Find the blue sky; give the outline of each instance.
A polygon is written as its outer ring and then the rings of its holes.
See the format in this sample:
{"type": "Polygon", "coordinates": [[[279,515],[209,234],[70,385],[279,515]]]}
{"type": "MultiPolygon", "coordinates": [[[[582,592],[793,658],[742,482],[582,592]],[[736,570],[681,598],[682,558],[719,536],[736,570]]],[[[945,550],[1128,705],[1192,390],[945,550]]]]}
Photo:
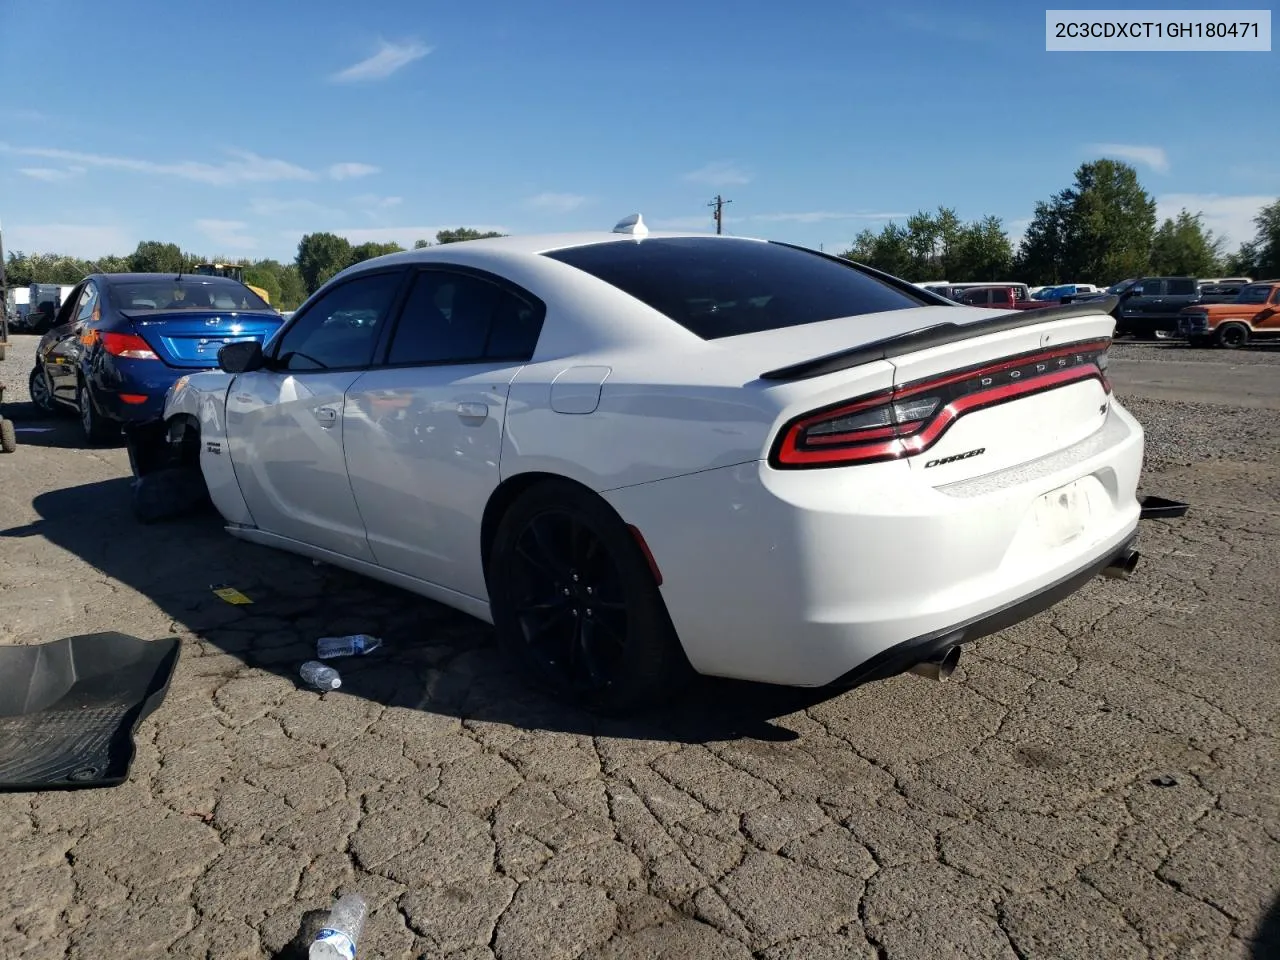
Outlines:
{"type": "Polygon", "coordinates": [[[1037,201],[1068,185],[1078,164],[1104,154],[1132,161],[1165,215],[1187,205],[1235,244],[1252,237],[1251,217],[1280,192],[1280,130],[1274,110],[1280,63],[1272,53],[1046,53],[1043,8],[1022,3],[713,2],[657,0],[639,4],[436,0],[257,2],[179,5],[153,0],[113,0],[109,16],[99,0],[0,0],[4,45],[0,71],[0,215],[6,248],[97,255],[128,252],[142,239],[173,241],[204,255],[292,257],[302,233],[330,229],[354,240],[412,241],[460,225],[522,233],[603,228],[638,210],[653,227],[713,229],[707,202],[719,192],[727,198],[726,231],[843,250],[860,229],[946,203],[967,219],[995,213],[1018,235],[1037,201]]]}

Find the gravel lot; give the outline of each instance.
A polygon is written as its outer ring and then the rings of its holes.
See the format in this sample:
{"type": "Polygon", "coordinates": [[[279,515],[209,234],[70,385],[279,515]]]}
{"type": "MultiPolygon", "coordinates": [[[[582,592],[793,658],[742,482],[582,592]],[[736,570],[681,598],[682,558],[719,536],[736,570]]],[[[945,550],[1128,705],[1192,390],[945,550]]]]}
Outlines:
{"type": "Polygon", "coordinates": [[[1119,394],[1150,430],[1146,488],[1194,504],[1185,522],[1144,524],[1140,573],[1131,581],[1098,581],[1039,618],[967,648],[962,667],[947,685],[906,676],[825,699],[728,683],[704,683],[687,704],[653,717],[605,724],[534,697],[506,669],[482,625],[421,599],[225,537],[212,517],[143,528],[130,519],[125,451],[80,449],[72,420],[40,420],[25,398],[34,338],[15,336],[0,370],[22,447],[0,460],[0,643],[32,643],[101,630],[183,638],[182,655],[166,702],[140,729],[131,782],[110,790],[0,796],[0,958],[181,957],[296,958],[335,892],[360,889],[372,904],[362,958],[762,958],[1258,958],[1280,954],[1280,726],[1279,719],[1280,351],[1220,353],[1120,344],[1113,367],[1119,394]],[[385,649],[343,668],[343,690],[323,697],[297,688],[293,675],[317,636],[354,630],[383,635],[385,649]],[[232,582],[256,602],[236,608],[211,596],[210,584],[232,582]],[[1248,394],[1249,406],[1219,402],[1231,390],[1248,394]]]}

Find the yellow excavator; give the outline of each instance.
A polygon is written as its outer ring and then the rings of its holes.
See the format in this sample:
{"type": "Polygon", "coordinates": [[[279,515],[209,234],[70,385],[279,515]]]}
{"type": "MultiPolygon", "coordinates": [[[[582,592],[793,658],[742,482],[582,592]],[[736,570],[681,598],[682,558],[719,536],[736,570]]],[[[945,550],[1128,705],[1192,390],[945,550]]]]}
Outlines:
{"type": "MultiPolygon", "coordinates": [[[[215,263],[201,263],[196,266],[193,272],[198,275],[230,278],[240,283],[244,284],[244,269],[242,265],[215,263]]],[[[248,284],[245,285],[269,305],[270,299],[267,291],[262,288],[248,284]]]]}

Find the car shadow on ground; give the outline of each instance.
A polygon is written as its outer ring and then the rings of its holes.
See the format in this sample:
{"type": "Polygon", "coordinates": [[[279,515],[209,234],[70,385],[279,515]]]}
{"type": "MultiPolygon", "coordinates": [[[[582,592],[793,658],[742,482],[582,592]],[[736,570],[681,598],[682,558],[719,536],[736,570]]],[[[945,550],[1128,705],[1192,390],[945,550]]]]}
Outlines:
{"type": "Polygon", "coordinates": [[[1255,934],[1251,956],[1251,960],[1274,960],[1280,956],[1280,895],[1277,896],[1255,934]]]}
{"type": "MultiPolygon", "coordinates": [[[[299,684],[298,667],[313,656],[316,638],[366,632],[384,639],[384,647],[367,656],[334,661],[343,678],[342,692],[380,703],[519,727],[591,735],[697,743],[747,738],[771,741],[792,741],[799,735],[774,721],[839,695],[836,690],[804,690],[700,677],[683,697],[661,708],[623,719],[603,718],[566,706],[532,689],[494,642],[490,626],[442,605],[336,568],[231,538],[212,511],[150,526],[137,521],[130,510],[130,477],[45,492],[33,500],[37,521],[0,530],[0,543],[37,536],[99,568],[104,576],[148,598],[170,618],[172,631],[200,644],[205,651],[229,653],[248,666],[268,670],[299,684]],[[230,604],[213,593],[213,587],[232,585],[253,602],[247,605],[230,604]]],[[[129,623],[113,627],[129,633],[129,623]]]]}
{"type": "MultiPolygon", "coordinates": [[[[25,446],[70,449],[88,449],[74,411],[68,410],[50,414],[42,410],[29,401],[21,402],[6,402],[3,408],[3,416],[14,422],[19,447],[25,446]]],[[[124,446],[123,434],[120,441],[116,446],[124,446]]]]}

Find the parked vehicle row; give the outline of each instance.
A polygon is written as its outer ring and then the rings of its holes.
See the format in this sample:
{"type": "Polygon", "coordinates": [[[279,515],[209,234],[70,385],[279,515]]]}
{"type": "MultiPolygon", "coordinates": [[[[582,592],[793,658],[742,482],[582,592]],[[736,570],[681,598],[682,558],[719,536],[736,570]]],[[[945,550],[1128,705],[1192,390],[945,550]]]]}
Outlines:
{"type": "Polygon", "coordinates": [[[1227,348],[1238,348],[1252,341],[1280,339],[1280,280],[1251,283],[1243,287],[1234,299],[1228,302],[1202,303],[1183,309],[1179,315],[1175,333],[1194,346],[1215,346],[1227,348]]]}

